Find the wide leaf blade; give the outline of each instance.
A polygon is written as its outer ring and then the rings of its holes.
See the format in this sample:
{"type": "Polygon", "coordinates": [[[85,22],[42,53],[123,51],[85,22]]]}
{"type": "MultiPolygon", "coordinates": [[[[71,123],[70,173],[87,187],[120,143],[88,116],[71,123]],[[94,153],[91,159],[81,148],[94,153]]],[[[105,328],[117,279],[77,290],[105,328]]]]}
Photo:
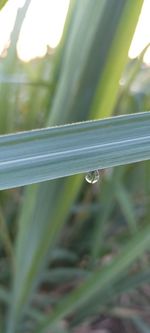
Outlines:
{"type": "Polygon", "coordinates": [[[104,168],[150,159],[150,112],[145,113],[115,117],[106,120],[92,121],[64,126],[53,127],[46,129],[31,131],[18,134],[9,135],[0,137],[0,188],[2,189],[24,185],[62,177],[104,168]]]}

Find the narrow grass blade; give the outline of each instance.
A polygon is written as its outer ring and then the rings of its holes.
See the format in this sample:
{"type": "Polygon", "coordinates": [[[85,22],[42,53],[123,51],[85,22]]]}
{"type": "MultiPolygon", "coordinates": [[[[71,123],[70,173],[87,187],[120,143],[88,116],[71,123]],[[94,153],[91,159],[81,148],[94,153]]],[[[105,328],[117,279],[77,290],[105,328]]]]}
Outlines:
{"type": "Polygon", "coordinates": [[[109,285],[106,291],[105,289],[99,292],[98,292],[96,296],[95,295],[84,305],[77,310],[75,318],[72,324],[75,325],[79,324],[81,322],[87,318],[88,320],[88,318],[97,314],[103,311],[109,303],[110,302],[114,301],[118,296],[124,293],[128,293],[132,292],[137,288],[145,284],[145,283],[149,283],[150,277],[150,270],[145,270],[145,271],[138,273],[131,277],[128,275],[128,271],[118,280],[117,278],[115,282],[109,285]]]}
{"type": "Polygon", "coordinates": [[[13,63],[14,65],[17,60],[16,51],[16,47],[20,32],[24,19],[30,5],[31,1],[32,0],[26,0],[24,6],[21,8],[19,8],[17,14],[14,27],[10,37],[11,42],[11,46],[8,51],[8,55],[6,59],[6,63],[8,67],[8,68],[7,72],[11,72],[13,70],[14,72],[14,69],[12,65],[13,63]]]}
{"type": "Polygon", "coordinates": [[[115,191],[116,197],[122,211],[127,223],[129,227],[130,233],[135,232],[136,226],[136,220],[134,210],[134,208],[129,194],[126,190],[121,182],[120,183],[118,182],[115,187],[115,191]]]}
{"type": "MultiPolygon", "coordinates": [[[[19,86],[7,86],[1,85],[0,88],[0,120],[1,118],[0,127],[0,133],[6,133],[14,131],[15,124],[16,108],[16,100],[17,99],[13,98],[13,102],[11,96],[16,97],[19,86]]],[[[31,1],[32,0],[26,0],[26,1],[23,7],[19,9],[18,10],[16,18],[14,27],[10,37],[11,41],[11,46],[8,50],[8,52],[7,57],[3,59],[2,76],[13,74],[16,68],[16,65],[18,62],[16,51],[16,45],[20,32],[21,27],[31,1]]]]}
{"type": "Polygon", "coordinates": [[[105,237],[106,231],[109,226],[109,218],[113,210],[114,206],[114,190],[113,181],[110,181],[103,185],[103,187],[101,193],[101,199],[102,209],[96,218],[95,225],[94,234],[93,232],[92,248],[91,250],[92,262],[99,257],[105,241],[105,237]]]}
{"type": "Polygon", "coordinates": [[[53,312],[54,313],[47,318],[36,331],[38,333],[42,333],[46,331],[50,326],[52,326],[65,316],[69,314],[76,309],[84,304],[94,295],[98,292],[106,290],[114,282],[117,277],[118,280],[119,275],[123,273],[132,263],[135,259],[139,257],[144,251],[150,247],[150,225],[147,225],[130,239],[118,257],[113,260],[110,265],[109,265],[97,272],[93,274],[93,276],[89,278],[86,282],[77,289],[76,289],[68,296],[57,306],[53,312]]]}
{"type": "MultiPolygon", "coordinates": [[[[92,110],[92,115],[98,118],[100,113],[102,118],[107,114],[111,114],[116,103],[116,99],[118,95],[119,90],[117,84],[114,85],[114,81],[119,83],[121,77],[122,71],[127,61],[127,56],[129,45],[129,39],[131,44],[137,18],[140,12],[143,2],[144,1],[140,0],[137,2],[125,1],[124,4],[124,9],[122,17],[118,25],[118,28],[112,42],[112,46],[109,51],[107,55],[107,59],[105,67],[100,77],[93,103],[92,110]],[[126,21],[129,24],[124,29],[126,21]]],[[[110,2],[113,3],[113,1],[110,2]]]]}
{"type": "Polygon", "coordinates": [[[144,283],[149,283],[150,279],[150,268],[146,269],[133,275],[134,276],[126,276],[115,284],[113,288],[112,289],[112,294],[115,296],[122,293],[126,293],[132,291],[140,286],[146,284],[144,283]]]}
{"type": "Polygon", "coordinates": [[[12,243],[11,240],[8,229],[6,224],[6,220],[5,222],[1,207],[0,208],[0,238],[2,241],[5,251],[8,256],[12,261],[14,260],[13,249],[12,243]]]}

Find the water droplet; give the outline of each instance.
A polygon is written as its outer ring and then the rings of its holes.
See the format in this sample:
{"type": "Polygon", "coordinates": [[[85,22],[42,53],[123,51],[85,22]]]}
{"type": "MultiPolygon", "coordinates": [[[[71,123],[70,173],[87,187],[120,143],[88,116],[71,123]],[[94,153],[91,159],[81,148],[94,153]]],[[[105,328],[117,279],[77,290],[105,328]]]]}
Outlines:
{"type": "Polygon", "coordinates": [[[87,182],[93,184],[98,182],[100,177],[99,172],[99,170],[93,170],[95,171],[91,171],[86,174],[85,179],[87,182]]]}

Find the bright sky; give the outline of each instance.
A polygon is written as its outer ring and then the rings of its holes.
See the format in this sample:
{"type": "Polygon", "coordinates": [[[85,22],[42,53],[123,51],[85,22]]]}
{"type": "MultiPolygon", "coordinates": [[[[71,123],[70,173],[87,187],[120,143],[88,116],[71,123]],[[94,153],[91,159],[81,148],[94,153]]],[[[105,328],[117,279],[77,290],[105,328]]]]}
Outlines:
{"type": "MultiPolygon", "coordinates": [[[[57,46],[60,40],[62,33],[64,22],[68,8],[69,4],[69,0],[41,0],[43,1],[32,0],[26,18],[25,18],[18,43],[17,49],[19,57],[24,61],[28,61],[37,56],[41,57],[45,55],[47,50],[47,45],[53,48],[57,46]]],[[[129,55],[132,58],[136,57],[150,41],[150,0],[144,0],[144,3],[135,34],[130,48],[129,55]]],[[[11,30],[12,30],[16,15],[18,7],[20,7],[24,4],[25,0],[9,0],[5,7],[0,11],[0,31],[2,32],[0,35],[0,53],[2,52],[9,39],[11,30]]],[[[150,65],[150,46],[145,55],[144,61],[150,65]]]]}
{"type": "MultiPolygon", "coordinates": [[[[134,58],[139,55],[140,52],[144,49],[146,45],[150,43],[150,0],[144,0],[144,3],[142,9],[137,26],[131,45],[129,52],[129,56],[130,58],[134,58]]],[[[149,47],[145,55],[144,60],[149,66],[150,64],[150,47],[149,47]]]]}

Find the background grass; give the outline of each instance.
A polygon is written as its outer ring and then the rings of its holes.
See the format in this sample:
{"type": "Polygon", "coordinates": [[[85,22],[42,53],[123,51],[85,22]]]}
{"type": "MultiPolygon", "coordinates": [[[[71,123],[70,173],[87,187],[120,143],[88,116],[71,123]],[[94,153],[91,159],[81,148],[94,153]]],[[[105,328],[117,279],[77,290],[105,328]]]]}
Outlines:
{"type": "MultiPolygon", "coordinates": [[[[0,332],[74,332],[77,328],[81,331],[81,324],[85,326],[87,331],[93,329],[94,325],[100,329],[105,328],[111,332],[149,332],[149,300],[150,296],[149,281],[150,277],[149,264],[150,224],[149,226],[150,165],[148,161],[103,170],[100,174],[100,182],[93,185],[86,183],[83,174],[50,181],[42,184],[2,191],[0,193],[0,332]],[[108,328],[108,319],[111,324],[108,328]]],[[[13,33],[11,46],[5,59],[1,59],[0,70],[0,130],[3,134],[86,120],[130,113],[147,111],[150,107],[150,91],[149,70],[142,62],[144,50],[139,59],[128,61],[127,54],[142,5],[142,0],[135,1],[102,0],[93,2],[89,0],[71,1],[62,41],[54,54],[49,54],[43,59],[24,64],[16,56],[16,42],[24,16],[30,2],[26,2],[25,7],[19,11],[13,33]]]]}

